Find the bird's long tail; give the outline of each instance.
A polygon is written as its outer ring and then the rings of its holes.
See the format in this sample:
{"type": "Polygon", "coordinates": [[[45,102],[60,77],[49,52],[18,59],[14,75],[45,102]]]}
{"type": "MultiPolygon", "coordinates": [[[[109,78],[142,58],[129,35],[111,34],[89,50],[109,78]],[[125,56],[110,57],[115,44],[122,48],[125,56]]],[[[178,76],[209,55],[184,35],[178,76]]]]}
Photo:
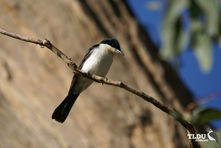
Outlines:
{"type": "Polygon", "coordinates": [[[55,110],[52,115],[52,119],[54,119],[59,122],[63,123],[66,119],[74,103],[79,95],[79,93],[77,94],[72,94],[70,93],[55,110]]]}

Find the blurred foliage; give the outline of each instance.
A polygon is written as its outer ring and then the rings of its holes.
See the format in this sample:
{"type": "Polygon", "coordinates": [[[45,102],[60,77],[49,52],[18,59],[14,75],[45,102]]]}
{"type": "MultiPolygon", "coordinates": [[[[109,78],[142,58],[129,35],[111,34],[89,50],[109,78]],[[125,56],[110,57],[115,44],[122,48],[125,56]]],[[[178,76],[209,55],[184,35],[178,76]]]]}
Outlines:
{"type": "Polygon", "coordinates": [[[211,69],[213,59],[212,54],[212,44],[215,42],[220,42],[221,47],[221,17],[219,7],[221,4],[221,0],[170,0],[167,7],[163,22],[162,31],[162,36],[163,38],[161,54],[165,59],[169,59],[178,57],[187,47],[191,47],[195,54],[199,62],[201,68],[203,72],[207,72],[211,69]]]}
{"type": "MultiPolygon", "coordinates": [[[[214,108],[200,107],[196,107],[193,109],[188,111],[183,114],[182,119],[183,117],[185,121],[186,120],[191,123],[198,127],[199,126],[207,124],[211,121],[216,120],[220,120],[221,118],[221,111],[214,108]]],[[[177,119],[178,117],[181,118],[178,116],[173,116],[177,119]]]]}
{"type": "MultiPolygon", "coordinates": [[[[195,107],[191,112],[187,112],[183,114],[183,118],[197,127],[204,125],[207,125],[210,121],[217,120],[221,119],[221,111],[213,108],[199,107],[195,107]]],[[[199,143],[201,144],[203,148],[214,148],[221,147],[221,130],[216,130],[218,131],[213,131],[215,132],[218,139],[215,143],[215,141],[208,140],[207,142],[203,142],[199,143]]]]}
{"type": "Polygon", "coordinates": [[[158,1],[152,0],[153,1],[148,1],[146,4],[146,8],[150,10],[158,10],[162,7],[162,3],[158,1]]]}
{"type": "Polygon", "coordinates": [[[202,125],[209,122],[209,121],[221,119],[221,111],[218,110],[213,108],[198,107],[194,109],[191,114],[192,117],[191,118],[192,121],[191,122],[196,125],[202,125]]]}

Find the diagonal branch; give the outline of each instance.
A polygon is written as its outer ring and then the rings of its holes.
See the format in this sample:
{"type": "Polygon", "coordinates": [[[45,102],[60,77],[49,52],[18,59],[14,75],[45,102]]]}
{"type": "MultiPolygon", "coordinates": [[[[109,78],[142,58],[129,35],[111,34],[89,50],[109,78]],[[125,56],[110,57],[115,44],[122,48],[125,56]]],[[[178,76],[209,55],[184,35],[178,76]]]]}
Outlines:
{"type": "MultiPolygon", "coordinates": [[[[50,41],[46,39],[42,40],[28,37],[13,33],[8,32],[0,27],[0,33],[7,36],[20,40],[27,42],[34,43],[32,44],[37,44],[43,47],[46,47],[54,53],[64,61],[73,71],[78,73],[85,77],[86,77],[96,82],[121,88],[127,91],[140,97],[144,100],[152,104],[158,108],[162,111],[170,115],[171,116],[181,124],[185,128],[192,134],[196,134],[195,130],[192,124],[188,122],[183,118],[182,114],[175,110],[170,108],[163,104],[162,104],[154,98],[139,90],[132,87],[128,85],[123,82],[110,79],[98,76],[93,74],[82,72],[72,60],[71,58],[67,56],[61,51],[53,45],[50,41]]],[[[200,146],[196,141],[192,140],[191,140],[193,148],[194,147],[199,148],[200,146]]]]}

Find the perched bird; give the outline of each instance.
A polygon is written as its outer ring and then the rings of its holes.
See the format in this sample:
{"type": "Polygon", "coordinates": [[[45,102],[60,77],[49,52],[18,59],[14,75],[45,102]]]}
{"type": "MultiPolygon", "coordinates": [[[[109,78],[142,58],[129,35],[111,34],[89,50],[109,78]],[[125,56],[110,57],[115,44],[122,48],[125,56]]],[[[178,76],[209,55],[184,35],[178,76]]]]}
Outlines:
{"type": "MultiPolygon", "coordinates": [[[[91,74],[95,74],[100,76],[105,77],[110,68],[111,65],[113,60],[113,55],[118,54],[124,55],[125,54],[121,51],[120,46],[117,40],[113,38],[108,38],[93,46],[88,50],[81,63],[79,67],[83,72],[87,72],[91,74]]],[[[86,89],[91,85],[93,81],[80,75],[76,73],[75,73],[73,77],[71,85],[67,96],[59,106],[57,107],[52,115],[52,119],[54,119],[59,122],[63,123],[66,119],[73,105],[80,93],[86,89]]]]}

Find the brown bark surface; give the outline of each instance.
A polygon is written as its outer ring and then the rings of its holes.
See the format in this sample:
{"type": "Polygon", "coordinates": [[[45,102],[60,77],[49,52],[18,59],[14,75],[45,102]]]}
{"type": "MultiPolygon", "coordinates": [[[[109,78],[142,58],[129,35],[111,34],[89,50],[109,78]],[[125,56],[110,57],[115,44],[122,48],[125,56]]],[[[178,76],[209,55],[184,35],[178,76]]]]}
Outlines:
{"type": "MultiPolygon", "coordinates": [[[[155,107],[133,95],[120,89],[95,83],[81,95],[76,102],[68,118],[63,125],[51,119],[51,114],[58,104],[63,100],[67,93],[70,85],[73,74],[65,64],[47,49],[0,35],[0,147],[10,147],[14,148],[27,147],[42,148],[46,147],[61,148],[65,147],[82,148],[145,148],[149,147],[154,148],[158,148],[189,147],[185,129],[173,119],[155,107]]],[[[33,37],[47,38],[60,49],[79,63],[87,49],[107,37],[114,37],[118,39],[125,54],[125,57],[116,57],[109,73],[108,77],[114,79],[123,81],[151,95],[168,106],[173,107],[182,112],[185,105],[191,101],[192,96],[169,65],[158,57],[157,48],[151,41],[148,35],[139,24],[125,1],[121,0],[90,0],[86,1],[82,0],[40,0],[36,1],[32,0],[0,0],[0,26],[10,31],[33,37]]]]}

